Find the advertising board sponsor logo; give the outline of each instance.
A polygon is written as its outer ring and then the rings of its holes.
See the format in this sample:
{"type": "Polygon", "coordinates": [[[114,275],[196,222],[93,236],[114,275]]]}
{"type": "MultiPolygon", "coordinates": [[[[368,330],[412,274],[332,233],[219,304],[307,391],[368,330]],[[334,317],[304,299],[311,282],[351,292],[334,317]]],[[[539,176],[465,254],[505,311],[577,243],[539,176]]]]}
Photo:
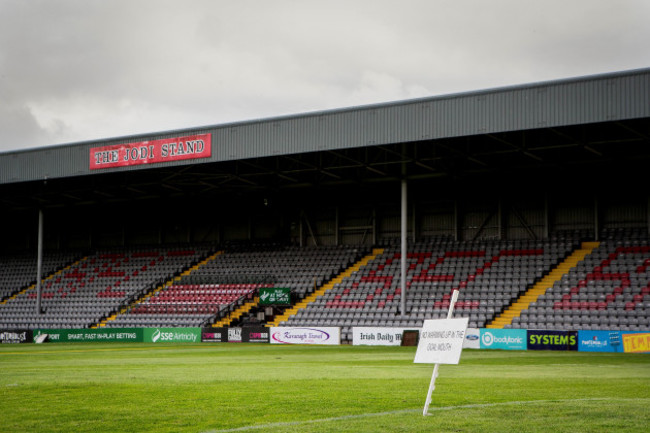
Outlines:
{"type": "Polygon", "coordinates": [[[340,328],[336,327],[321,327],[317,328],[297,327],[273,327],[271,330],[271,343],[278,344],[312,344],[335,345],[340,344],[340,328]]]}
{"type": "Polygon", "coordinates": [[[89,169],[93,170],[127,166],[193,159],[207,158],[211,156],[211,134],[199,134],[173,138],[121,144],[91,148],[89,156],[89,169]]]}
{"type": "Polygon", "coordinates": [[[527,350],[526,335],[526,330],[516,329],[490,329],[480,328],[480,348],[483,349],[519,350],[527,350]]]}
{"type": "Polygon", "coordinates": [[[480,330],[477,328],[467,328],[465,336],[465,339],[463,343],[463,348],[480,349],[480,330]]]}
{"type": "Polygon", "coordinates": [[[528,333],[528,350],[578,350],[578,336],[576,331],[554,331],[530,330],[528,333]]]}
{"type": "Polygon", "coordinates": [[[629,353],[643,353],[650,352],[650,333],[622,333],[624,352],[629,353]]]}
{"type": "Polygon", "coordinates": [[[3,344],[26,343],[33,341],[33,336],[32,331],[28,330],[0,330],[0,343],[3,344]]]}
{"type": "Polygon", "coordinates": [[[47,341],[52,342],[143,342],[143,328],[113,328],[108,330],[104,329],[39,329],[35,331],[35,338],[43,333],[48,335],[47,341]]]}
{"type": "Polygon", "coordinates": [[[228,331],[226,327],[220,327],[218,328],[207,328],[203,329],[201,334],[201,338],[203,342],[228,342],[228,331]]]}
{"type": "Polygon", "coordinates": [[[621,338],[620,331],[585,330],[587,331],[578,331],[578,350],[588,352],[622,352],[621,338]]]}
{"type": "Polygon", "coordinates": [[[236,327],[231,327],[233,328],[228,328],[228,342],[242,342],[242,328],[236,327]]]}
{"type": "Polygon", "coordinates": [[[269,329],[265,327],[244,327],[242,331],[242,342],[261,343],[269,343],[270,336],[269,329]]]}
{"type": "Polygon", "coordinates": [[[144,332],[144,342],[158,343],[173,342],[198,342],[200,338],[200,332],[199,328],[147,328],[144,332]]]}
{"type": "Polygon", "coordinates": [[[355,345],[391,346],[400,346],[404,331],[410,331],[412,330],[419,331],[420,328],[383,327],[355,327],[352,329],[353,337],[352,344],[355,345]]]}

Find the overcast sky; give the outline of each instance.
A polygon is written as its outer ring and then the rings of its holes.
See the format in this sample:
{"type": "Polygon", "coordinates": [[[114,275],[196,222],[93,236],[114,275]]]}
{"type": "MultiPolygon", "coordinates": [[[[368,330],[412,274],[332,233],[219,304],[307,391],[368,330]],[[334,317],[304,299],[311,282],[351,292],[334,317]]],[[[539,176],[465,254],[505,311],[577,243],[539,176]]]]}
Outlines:
{"type": "Polygon", "coordinates": [[[650,0],[448,0],[360,0],[293,0],[167,0],[0,0],[0,152],[18,149],[323,110],[639,68],[650,67],[650,0]]]}

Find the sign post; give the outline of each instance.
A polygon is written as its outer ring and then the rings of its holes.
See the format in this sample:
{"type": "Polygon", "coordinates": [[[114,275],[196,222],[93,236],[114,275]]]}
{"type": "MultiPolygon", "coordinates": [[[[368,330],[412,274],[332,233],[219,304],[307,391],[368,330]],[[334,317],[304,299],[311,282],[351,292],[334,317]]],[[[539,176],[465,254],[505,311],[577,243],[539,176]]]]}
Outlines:
{"type": "Polygon", "coordinates": [[[465,333],[468,323],[468,318],[452,319],[453,312],[455,304],[458,298],[458,289],[453,292],[448,313],[446,320],[425,320],[416,353],[414,363],[435,363],[423,411],[423,416],[427,415],[439,369],[439,364],[458,364],[460,359],[465,333]]]}

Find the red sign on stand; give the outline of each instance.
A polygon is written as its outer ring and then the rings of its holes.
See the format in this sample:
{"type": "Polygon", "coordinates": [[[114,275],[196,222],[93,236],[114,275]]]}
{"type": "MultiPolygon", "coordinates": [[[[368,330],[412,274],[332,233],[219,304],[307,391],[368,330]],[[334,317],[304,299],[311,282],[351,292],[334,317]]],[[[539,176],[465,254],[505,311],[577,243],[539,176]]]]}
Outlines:
{"type": "Polygon", "coordinates": [[[211,156],[211,134],[200,134],[196,135],[115,145],[94,148],[90,149],[89,161],[91,170],[104,169],[118,167],[194,159],[206,158],[211,156]]]}

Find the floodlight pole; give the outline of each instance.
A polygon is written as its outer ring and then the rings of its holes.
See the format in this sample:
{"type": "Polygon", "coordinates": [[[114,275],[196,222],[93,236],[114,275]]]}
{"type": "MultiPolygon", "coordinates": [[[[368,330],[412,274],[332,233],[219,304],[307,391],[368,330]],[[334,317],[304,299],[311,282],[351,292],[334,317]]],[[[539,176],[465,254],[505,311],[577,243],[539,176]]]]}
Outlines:
{"type": "MultiPolygon", "coordinates": [[[[425,404],[423,411],[423,416],[427,416],[429,407],[432,399],[432,393],[435,388],[435,382],[438,375],[439,368],[439,364],[437,362],[434,366],[434,368],[425,404]]],[[[447,316],[447,319],[451,319],[453,315],[454,308],[458,298],[459,292],[457,288],[453,292],[447,316]]]]}

